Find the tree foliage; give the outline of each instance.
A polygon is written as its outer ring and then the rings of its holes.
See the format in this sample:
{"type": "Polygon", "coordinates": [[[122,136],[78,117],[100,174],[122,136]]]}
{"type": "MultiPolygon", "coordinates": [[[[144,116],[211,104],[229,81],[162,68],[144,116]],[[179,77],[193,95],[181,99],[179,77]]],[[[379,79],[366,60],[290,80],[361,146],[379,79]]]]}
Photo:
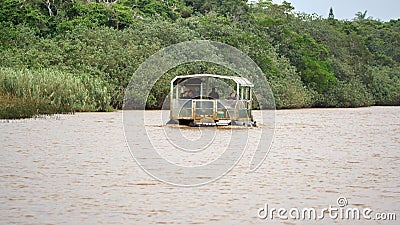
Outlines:
{"type": "MultiPolygon", "coordinates": [[[[354,20],[337,20],[332,17],[328,19],[313,15],[295,13],[294,8],[290,3],[274,4],[269,0],[252,3],[242,0],[103,0],[2,0],[0,4],[0,63],[3,73],[17,74],[27,69],[35,76],[46,76],[42,73],[66,77],[75,74],[82,74],[91,78],[84,82],[100,82],[108,87],[107,94],[110,98],[108,104],[114,108],[121,108],[125,89],[131,76],[143,61],[160,49],[184,41],[206,39],[225,43],[234,46],[248,55],[259,65],[272,87],[278,108],[294,108],[315,106],[332,107],[353,107],[373,105],[400,105],[400,19],[384,22],[368,17],[366,12],[356,13],[354,20]]],[[[157,82],[146,105],[150,108],[159,108],[168,92],[167,84],[171,77],[181,74],[200,73],[204,72],[230,74],[229,70],[216,65],[199,62],[173,69],[157,82]]],[[[1,89],[0,94],[10,101],[21,97],[12,91],[1,89]]],[[[92,110],[105,110],[103,106],[92,110]]],[[[52,82],[44,78],[43,82],[52,82]]]]}

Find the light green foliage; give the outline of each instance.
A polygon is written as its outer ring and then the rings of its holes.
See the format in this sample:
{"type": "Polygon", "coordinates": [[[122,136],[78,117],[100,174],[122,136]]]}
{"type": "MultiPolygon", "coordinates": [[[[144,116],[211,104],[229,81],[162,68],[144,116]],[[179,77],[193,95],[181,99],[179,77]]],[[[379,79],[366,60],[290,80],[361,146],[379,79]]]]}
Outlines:
{"type": "Polygon", "coordinates": [[[382,105],[400,105],[400,77],[399,68],[380,67],[378,68],[372,68],[371,73],[367,82],[367,86],[374,98],[375,104],[382,105]]]}
{"type": "MultiPolygon", "coordinates": [[[[34,114],[49,113],[58,113],[82,111],[104,111],[109,110],[110,99],[107,85],[99,79],[90,77],[84,74],[74,75],[54,70],[45,69],[37,70],[0,68],[0,98],[4,99],[8,99],[12,98],[16,101],[20,101],[24,103],[27,108],[34,108],[34,114]]],[[[6,102],[0,107],[4,110],[15,110],[18,115],[18,107],[13,109],[13,105],[6,102]]],[[[0,116],[5,112],[1,111],[0,116]]]]}

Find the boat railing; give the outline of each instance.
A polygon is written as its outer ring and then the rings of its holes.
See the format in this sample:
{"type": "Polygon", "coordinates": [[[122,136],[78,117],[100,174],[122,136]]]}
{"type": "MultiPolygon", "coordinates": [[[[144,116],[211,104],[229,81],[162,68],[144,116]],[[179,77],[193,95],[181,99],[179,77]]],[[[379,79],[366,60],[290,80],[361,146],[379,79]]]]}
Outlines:
{"type": "Polygon", "coordinates": [[[249,120],[251,116],[251,104],[250,100],[233,100],[211,99],[173,99],[172,104],[171,117],[175,119],[191,119],[198,120],[204,118],[211,118],[215,120],[249,120]]]}

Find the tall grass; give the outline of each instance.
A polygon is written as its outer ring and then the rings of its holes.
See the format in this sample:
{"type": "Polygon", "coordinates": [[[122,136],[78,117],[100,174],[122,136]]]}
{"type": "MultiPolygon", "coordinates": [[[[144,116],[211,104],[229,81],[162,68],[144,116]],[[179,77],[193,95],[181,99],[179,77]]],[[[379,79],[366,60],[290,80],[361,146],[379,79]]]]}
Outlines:
{"type": "Polygon", "coordinates": [[[13,118],[30,117],[34,115],[41,114],[64,113],[82,111],[106,111],[110,109],[110,98],[108,85],[100,79],[94,78],[84,74],[71,74],[56,70],[48,69],[33,70],[23,69],[0,68],[0,118],[13,118]]]}

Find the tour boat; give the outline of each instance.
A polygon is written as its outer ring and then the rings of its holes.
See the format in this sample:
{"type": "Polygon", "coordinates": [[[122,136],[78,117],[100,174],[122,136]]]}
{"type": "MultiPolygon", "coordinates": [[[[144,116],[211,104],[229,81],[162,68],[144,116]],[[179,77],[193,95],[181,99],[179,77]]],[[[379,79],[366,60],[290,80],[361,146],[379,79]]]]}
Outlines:
{"type": "Polygon", "coordinates": [[[176,76],[170,83],[170,121],[166,124],[179,124],[193,126],[218,126],[222,125],[251,126],[255,126],[256,122],[253,120],[252,111],[252,90],[254,86],[249,80],[243,77],[233,76],[227,76],[208,74],[197,74],[191,75],[176,76]]]}

